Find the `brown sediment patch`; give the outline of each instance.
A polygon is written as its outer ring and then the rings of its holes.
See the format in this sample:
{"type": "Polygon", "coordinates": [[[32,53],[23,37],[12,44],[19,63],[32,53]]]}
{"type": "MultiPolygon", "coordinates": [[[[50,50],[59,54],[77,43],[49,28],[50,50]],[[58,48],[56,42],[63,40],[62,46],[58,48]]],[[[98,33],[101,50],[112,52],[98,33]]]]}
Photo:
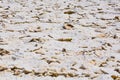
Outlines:
{"type": "Polygon", "coordinates": [[[10,51],[6,50],[2,48],[0,48],[0,55],[2,56],[10,54],[10,51]]]}

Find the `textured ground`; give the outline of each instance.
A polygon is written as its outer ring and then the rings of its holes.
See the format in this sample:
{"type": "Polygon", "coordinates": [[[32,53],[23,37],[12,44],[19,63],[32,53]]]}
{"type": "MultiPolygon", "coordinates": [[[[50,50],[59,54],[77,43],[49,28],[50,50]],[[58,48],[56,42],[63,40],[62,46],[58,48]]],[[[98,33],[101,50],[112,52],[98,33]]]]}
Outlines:
{"type": "Polygon", "coordinates": [[[120,80],[120,0],[0,0],[0,80],[120,80]],[[71,24],[73,27],[66,26],[67,23],[71,24]]]}

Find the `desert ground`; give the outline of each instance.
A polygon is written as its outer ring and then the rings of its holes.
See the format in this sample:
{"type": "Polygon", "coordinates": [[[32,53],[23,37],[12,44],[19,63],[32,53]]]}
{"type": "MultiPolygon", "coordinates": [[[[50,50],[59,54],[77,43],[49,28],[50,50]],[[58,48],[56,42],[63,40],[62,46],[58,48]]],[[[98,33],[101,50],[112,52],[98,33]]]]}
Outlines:
{"type": "Polygon", "coordinates": [[[0,80],[120,80],[120,0],[0,0],[0,80]]]}

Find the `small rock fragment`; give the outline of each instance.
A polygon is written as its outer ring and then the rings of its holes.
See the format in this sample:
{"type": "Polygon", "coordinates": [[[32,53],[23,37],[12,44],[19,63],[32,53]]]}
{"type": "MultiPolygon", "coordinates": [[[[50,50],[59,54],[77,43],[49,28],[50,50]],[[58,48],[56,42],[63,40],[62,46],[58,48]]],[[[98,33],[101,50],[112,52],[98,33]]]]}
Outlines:
{"type": "Polygon", "coordinates": [[[56,40],[61,41],[62,41],[65,42],[63,41],[67,42],[71,42],[72,40],[72,38],[61,38],[56,40]]]}
{"type": "Polygon", "coordinates": [[[3,71],[8,69],[2,66],[0,66],[0,71],[3,71]]]}
{"type": "Polygon", "coordinates": [[[103,33],[99,34],[98,33],[97,38],[105,38],[106,36],[106,34],[101,34],[103,33]]]}
{"type": "Polygon", "coordinates": [[[41,30],[42,32],[41,27],[36,27],[38,28],[32,29],[33,28],[29,29],[29,32],[41,32],[41,30]]]}
{"type": "Polygon", "coordinates": [[[15,66],[11,68],[11,71],[13,71],[13,75],[20,75],[22,70],[22,69],[15,66]]]}
{"type": "Polygon", "coordinates": [[[115,80],[120,80],[120,76],[112,75],[111,74],[112,79],[115,80]]]}
{"type": "Polygon", "coordinates": [[[10,54],[10,52],[2,48],[0,48],[0,55],[2,56],[8,54],[10,54]]]}
{"type": "Polygon", "coordinates": [[[109,73],[101,69],[100,71],[104,74],[108,74],[109,73]]]}
{"type": "Polygon", "coordinates": [[[3,17],[1,18],[7,19],[8,17],[9,16],[4,14],[0,16],[3,17]]]}
{"type": "Polygon", "coordinates": [[[105,43],[109,46],[111,47],[113,46],[109,43],[105,43]]]}
{"type": "Polygon", "coordinates": [[[91,64],[96,65],[96,60],[91,60],[90,62],[91,64]]]}
{"type": "Polygon", "coordinates": [[[91,39],[95,39],[97,37],[91,37],[91,39]]]}
{"type": "Polygon", "coordinates": [[[113,70],[117,72],[120,74],[120,69],[116,68],[116,69],[113,70]]]}
{"type": "Polygon", "coordinates": [[[20,75],[21,72],[19,70],[15,70],[13,75],[20,75]]]}
{"type": "Polygon", "coordinates": [[[66,52],[66,49],[64,48],[63,47],[62,52],[66,52]]]}
{"type": "Polygon", "coordinates": [[[72,67],[71,69],[70,67],[71,70],[78,71],[77,69],[72,67]]]}
{"type": "Polygon", "coordinates": [[[120,20],[120,16],[115,16],[114,19],[116,20],[120,20]]]}
{"type": "Polygon", "coordinates": [[[63,27],[63,29],[71,30],[74,26],[70,24],[66,23],[65,23],[63,27]]]}
{"type": "Polygon", "coordinates": [[[55,77],[59,76],[60,75],[56,72],[52,72],[51,71],[50,76],[55,77]]]}
{"type": "Polygon", "coordinates": [[[68,11],[64,12],[64,14],[74,14],[76,12],[72,11],[68,11]]]}
{"type": "Polygon", "coordinates": [[[24,70],[23,73],[26,74],[32,73],[32,71],[24,70]]]}
{"type": "Polygon", "coordinates": [[[66,74],[70,77],[74,77],[76,76],[72,73],[71,73],[66,74]]]}
{"type": "Polygon", "coordinates": [[[101,48],[102,50],[106,50],[106,49],[103,45],[101,48]]]}
{"type": "Polygon", "coordinates": [[[90,74],[86,73],[82,73],[82,75],[84,75],[86,77],[90,77],[90,74]]]}
{"type": "Polygon", "coordinates": [[[28,42],[41,42],[41,43],[45,41],[44,39],[38,38],[33,38],[28,42]]]}
{"type": "Polygon", "coordinates": [[[88,48],[88,46],[82,46],[82,48],[88,48]]]}
{"type": "Polygon", "coordinates": [[[117,31],[120,31],[120,28],[116,28],[117,31]]]}
{"type": "Polygon", "coordinates": [[[36,52],[34,53],[39,54],[44,55],[45,51],[45,50],[41,48],[36,48],[38,49],[30,50],[30,52],[36,52]]]}
{"type": "Polygon", "coordinates": [[[116,39],[119,37],[116,35],[114,35],[113,38],[116,39]]]}
{"type": "Polygon", "coordinates": [[[83,65],[81,65],[80,68],[81,69],[85,70],[87,68],[83,65]]]}
{"type": "Polygon", "coordinates": [[[74,66],[78,63],[76,62],[75,62],[71,65],[74,66]]]}
{"type": "Polygon", "coordinates": [[[103,62],[98,66],[101,67],[105,67],[107,64],[107,62],[103,62]]]}

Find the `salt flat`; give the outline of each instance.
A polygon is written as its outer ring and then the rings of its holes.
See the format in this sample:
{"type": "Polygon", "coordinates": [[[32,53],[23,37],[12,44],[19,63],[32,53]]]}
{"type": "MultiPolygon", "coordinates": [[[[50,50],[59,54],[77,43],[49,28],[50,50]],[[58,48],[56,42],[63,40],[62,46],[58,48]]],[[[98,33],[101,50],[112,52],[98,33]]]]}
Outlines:
{"type": "Polygon", "coordinates": [[[120,80],[120,4],[120,0],[0,0],[0,80],[120,80]]]}

